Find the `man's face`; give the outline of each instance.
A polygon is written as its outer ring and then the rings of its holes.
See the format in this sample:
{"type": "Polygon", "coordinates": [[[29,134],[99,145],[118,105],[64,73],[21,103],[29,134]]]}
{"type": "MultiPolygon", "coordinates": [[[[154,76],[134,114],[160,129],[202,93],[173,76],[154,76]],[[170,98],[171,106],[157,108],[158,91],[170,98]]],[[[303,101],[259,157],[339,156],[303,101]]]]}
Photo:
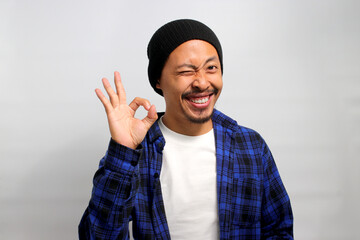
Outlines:
{"type": "Polygon", "coordinates": [[[174,122],[181,123],[191,122],[192,123],[203,123],[208,122],[211,118],[215,104],[222,90],[222,81],[221,66],[216,49],[206,41],[198,40],[190,40],[177,47],[170,55],[162,71],[161,77],[157,87],[162,90],[166,105],[166,111],[165,116],[170,120],[174,122]]]}

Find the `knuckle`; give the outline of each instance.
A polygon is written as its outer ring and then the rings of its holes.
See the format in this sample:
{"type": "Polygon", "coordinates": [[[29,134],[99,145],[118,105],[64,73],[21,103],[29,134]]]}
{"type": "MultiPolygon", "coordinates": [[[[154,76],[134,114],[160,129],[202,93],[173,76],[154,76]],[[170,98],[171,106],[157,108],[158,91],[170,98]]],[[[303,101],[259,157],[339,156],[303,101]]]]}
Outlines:
{"type": "Polygon", "coordinates": [[[139,105],[143,105],[144,103],[144,99],[139,97],[135,97],[133,101],[137,104],[139,105]]]}
{"type": "Polygon", "coordinates": [[[143,98],[139,97],[135,97],[134,101],[135,100],[138,102],[143,102],[145,100],[143,98]]]}

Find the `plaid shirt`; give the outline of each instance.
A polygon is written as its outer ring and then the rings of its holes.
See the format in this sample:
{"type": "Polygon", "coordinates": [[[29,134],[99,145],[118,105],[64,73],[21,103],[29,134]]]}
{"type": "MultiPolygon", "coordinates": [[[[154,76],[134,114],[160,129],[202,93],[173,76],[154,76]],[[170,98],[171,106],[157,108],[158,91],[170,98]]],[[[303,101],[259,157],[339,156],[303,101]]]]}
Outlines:
{"type": "MultiPolygon", "coordinates": [[[[216,144],[218,213],[220,228],[220,239],[293,239],[293,218],[289,198],[283,185],[274,161],[269,149],[259,134],[252,130],[239,126],[235,121],[216,110],[212,118],[216,144]]],[[[159,179],[162,161],[162,152],[165,142],[157,122],[151,127],[142,143],[136,151],[118,144],[111,140],[106,154],[100,163],[100,168],[94,175],[92,197],[79,225],[79,239],[129,239],[129,221],[133,221],[133,239],[171,239],[167,223],[159,179]]]]}

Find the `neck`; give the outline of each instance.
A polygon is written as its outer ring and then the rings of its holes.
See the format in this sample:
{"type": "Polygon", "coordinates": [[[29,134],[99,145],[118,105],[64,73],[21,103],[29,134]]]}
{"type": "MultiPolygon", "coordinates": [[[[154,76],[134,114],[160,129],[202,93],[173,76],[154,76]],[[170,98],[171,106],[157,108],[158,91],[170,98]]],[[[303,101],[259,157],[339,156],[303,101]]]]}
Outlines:
{"type": "Polygon", "coordinates": [[[168,114],[167,116],[166,111],[162,119],[162,120],[165,126],[171,130],[180,134],[191,136],[197,136],[205,134],[209,132],[213,127],[212,121],[211,119],[204,123],[195,123],[187,119],[183,119],[179,121],[180,120],[172,119],[168,114]]]}

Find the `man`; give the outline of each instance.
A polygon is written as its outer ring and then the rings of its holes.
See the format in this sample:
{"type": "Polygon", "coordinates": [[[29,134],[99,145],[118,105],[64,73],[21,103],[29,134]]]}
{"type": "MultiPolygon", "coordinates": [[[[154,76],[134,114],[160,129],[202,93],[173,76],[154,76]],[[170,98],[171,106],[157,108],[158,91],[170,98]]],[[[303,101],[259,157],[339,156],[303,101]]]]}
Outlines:
{"type": "Polygon", "coordinates": [[[147,52],[149,59],[148,73],[150,82],[155,91],[164,97],[166,104],[166,112],[157,114],[155,107],[147,99],[135,98],[128,106],[119,73],[115,72],[116,93],[111,87],[107,79],[103,79],[103,84],[110,100],[97,88],[96,93],[106,110],[111,135],[111,139],[107,153],[100,163],[100,167],[94,177],[94,185],[91,199],[79,226],[79,239],[129,239],[129,221],[133,222],[133,239],[232,239],[292,239],[293,231],[293,220],[290,202],[269,149],[259,134],[252,130],[238,125],[236,122],[213,108],[222,90],[222,74],[223,70],[222,53],[220,42],[212,30],[200,22],[192,20],[177,20],[166,24],[156,31],[149,43],[147,52]],[[134,114],[141,105],[149,112],[143,120],[133,118],[134,114]]]}

